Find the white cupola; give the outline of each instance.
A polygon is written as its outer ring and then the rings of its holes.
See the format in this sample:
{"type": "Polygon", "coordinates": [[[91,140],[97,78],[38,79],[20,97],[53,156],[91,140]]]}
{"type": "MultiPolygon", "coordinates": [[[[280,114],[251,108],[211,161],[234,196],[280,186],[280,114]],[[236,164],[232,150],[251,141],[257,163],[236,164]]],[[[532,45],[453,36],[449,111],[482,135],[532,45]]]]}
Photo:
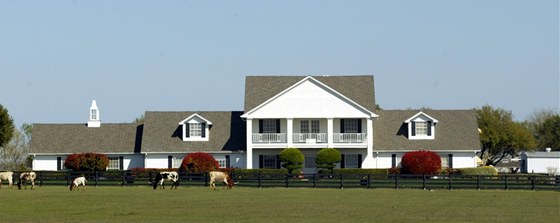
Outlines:
{"type": "Polygon", "coordinates": [[[100,127],[101,123],[100,121],[99,110],[98,108],[95,100],[93,100],[91,105],[89,115],[89,119],[87,125],[89,127],[100,127]]]}

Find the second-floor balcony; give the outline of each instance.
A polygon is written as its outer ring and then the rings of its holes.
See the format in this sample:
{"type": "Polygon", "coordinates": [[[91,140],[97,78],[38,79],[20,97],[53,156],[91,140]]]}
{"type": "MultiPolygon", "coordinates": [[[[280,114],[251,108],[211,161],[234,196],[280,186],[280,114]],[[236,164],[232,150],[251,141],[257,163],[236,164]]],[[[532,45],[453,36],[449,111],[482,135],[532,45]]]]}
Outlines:
{"type": "MultiPolygon", "coordinates": [[[[305,143],[306,144],[324,144],[328,143],[328,133],[292,133],[292,143],[299,144],[305,143]]],[[[252,136],[252,142],[256,144],[280,144],[288,142],[286,133],[253,133],[252,136]]],[[[342,144],[353,143],[365,143],[367,138],[365,133],[332,133],[333,142],[342,144]]]]}

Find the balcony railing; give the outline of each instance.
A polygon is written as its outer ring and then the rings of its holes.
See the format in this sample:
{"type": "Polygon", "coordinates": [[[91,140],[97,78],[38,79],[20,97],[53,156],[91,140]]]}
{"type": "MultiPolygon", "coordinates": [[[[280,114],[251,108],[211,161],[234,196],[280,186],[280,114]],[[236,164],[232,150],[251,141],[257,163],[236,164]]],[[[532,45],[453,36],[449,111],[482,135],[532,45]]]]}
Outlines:
{"type": "Polygon", "coordinates": [[[311,144],[320,143],[327,143],[327,134],[325,133],[296,133],[292,134],[292,139],[293,143],[307,143],[311,144]]]}
{"type": "Polygon", "coordinates": [[[286,133],[260,133],[258,134],[253,134],[252,137],[252,142],[255,143],[285,143],[287,142],[286,137],[286,133]]]}
{"type": "Polygon", "coordinates": [[[364,143],[366,139],[366,134],[364,133],[334,133],[333,136],[334,143],[364,143]]]}

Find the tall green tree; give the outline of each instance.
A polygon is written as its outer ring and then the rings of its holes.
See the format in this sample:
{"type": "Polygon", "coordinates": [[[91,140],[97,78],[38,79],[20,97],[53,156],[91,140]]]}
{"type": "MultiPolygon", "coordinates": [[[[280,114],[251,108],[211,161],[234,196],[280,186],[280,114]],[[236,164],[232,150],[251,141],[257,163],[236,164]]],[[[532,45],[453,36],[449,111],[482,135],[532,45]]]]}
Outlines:
{"type": "Polygon", "coordinates": [[[22,170],[27,168],[26,165],[30,143],[29,141],[30,137],[26,132],[25,127],[31,125],[24,124],[21,128],[21,130],[15,130],[12,138],[9,143],[6,144],[0,152],[0,169],[13,170],[22,170]]]}
{"type": "Polygon", "coordinates": [[[14,132],[15,127],[14,126],[13,120],[9,114],[8,115],[8,110],[0,104],[0,147],[3,147],[12,139],[14,132]]]}
{"type": "Polygon", "coordinates": [[[556,115],[551,117],[547,119],[541,124],[536,128],[536,132],[535,137],[537,138],[538,148],[550,148],[554,150],[560,150],[560,115],[556,115]]]}
{"type": "Polygon", "coordinates": [[[495,165],[508,155],[513,157],[517,156],[520,151],[533,151],[536,147],[536,142],[530,131],[520,123],[514,122],[512,113],[503,109],[493,107],[489,105],[486,105],[477,110],[477,118],[479,129],[481,130],[480,139],[482,146],[480,157],[484,161],[486,165],[495,165]]]}

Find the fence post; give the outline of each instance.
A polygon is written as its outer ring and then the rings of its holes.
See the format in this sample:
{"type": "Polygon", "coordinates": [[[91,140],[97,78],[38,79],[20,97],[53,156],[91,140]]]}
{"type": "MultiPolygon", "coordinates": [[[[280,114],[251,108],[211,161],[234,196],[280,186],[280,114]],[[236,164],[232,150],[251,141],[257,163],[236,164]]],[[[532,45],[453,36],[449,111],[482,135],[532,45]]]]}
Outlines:
{"type": "Polygon", "coordinates": [[[395,188],[393,189],[398,189],[399,187],[399,174],[397,173],[398,174],[394,174],[395,180],[395,188]]]}
{"type": "Polygon", "coordinates": [[[126,182],[126,171],[124,170],[122,170],[122,186],[125,186],[126,182]]]}
{"type": "Polygon", "coordinates": [[[341,172],[340,177],[340,189],[343,189],[344,187],[343,179],[343,175],[341,172]]]}
{"type": "Polygon", "coordinates": [[[44,171],[40,171],[42,172],[39,172],[39,183],[41,188],[43,185],[43,175],[44,171]]]}
{"type": "Polygon", "coordinates": [[[480,175],[477,175],[477,190],[480,190],[481,189],[480,185],[481,187],[480,182],[481,180],[480,175]]]}
{"type": "Polygon", "coordinates": [[[261,175],[261,171],[259,171],[258,174],[258,188],[262,188],[261,175]]]}
{"type": "Polygon", "coordinates": [[[285,174],[285,187],[288,188],[289,186],[289,174],[285,174]]]}
{"type": "Polygon", "coordinates": [[[205,182],[205,187],[209,187],[209,174],[208,172],[204,172],[204,176],[203,174],[205,182]]]}
{"type": "Polygon", "coordinates": [[[368,174],[367,177],[367,188],[370,189],[371,187],[371,174],[368,174]]]}
{"type": "Polygon", "coordinates": [[[508,190],[508,175],[505,175],[505,190],[508,190]]]}
{"type": "Polygon", "coordinates": [[[531,176],[531,190],[534,191],[535,191],[535,176],[531,176]]]}
{"type": "Polygon", "coordinates": [[[67,171],[67,177],[66,175],[67,182],[66,186],[69,186],[70,184],[71,176],[70,175],[70,171],[67,171]]]}
{"type": "Polygon", "coordinates": [[[99,173],[99,171],[95,171],[94,175],[95,179],[95,187],[98,187],[99,173]]]}
{"type": "Polygon", "coordinates": [[[448,189],[451,190],[452,190],[452,176],[453,175],[449,174],[448,183],[448,189]]]}
{"type": "Polygon", "coordinates": [[[426,174],[423,174],[423,182],[422,180],[423,184],[423,190],[426,190],[426,174]]]}
{"type": "Polygon", "coordinates": [[[313,188],[317,188],[317,175],[315,172],[313,175],[313,188]]]}

